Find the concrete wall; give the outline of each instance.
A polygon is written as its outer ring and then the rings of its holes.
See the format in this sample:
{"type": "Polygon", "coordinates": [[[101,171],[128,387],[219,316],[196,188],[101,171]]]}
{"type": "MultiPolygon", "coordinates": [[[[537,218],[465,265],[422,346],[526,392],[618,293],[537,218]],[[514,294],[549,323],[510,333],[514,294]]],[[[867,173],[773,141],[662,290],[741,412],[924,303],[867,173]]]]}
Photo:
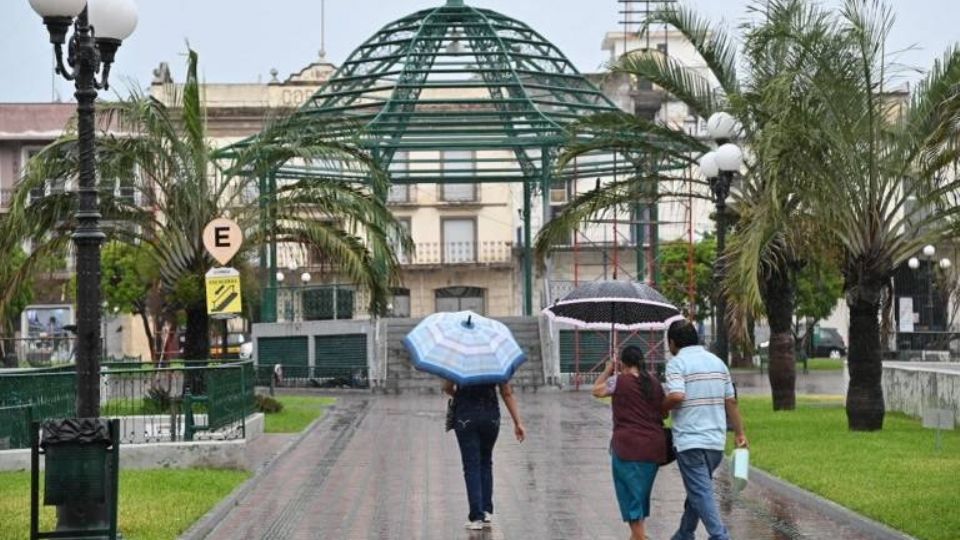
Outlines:
{"type": "Polygon", "coordinates": [[[960,363],[884,362],[882,381],[886,410],[900,412],[913,416],[922,416],[924,410],[928,408],[954,409],[956,422],[960,425],[960,363]]]}
{"type": "MultiPolygon", "coordinates": [[[[246,445],[253,443],[264,431],[264,414],[258,413],[248,417],[246,427],[247,439],[223,441],[207,441],[139,444],[120,444],[120,465],[122,469],[145,469],[168,468],[178,469],[199,468],[232,469],[247,469],[251,466],[247,461],[246,445]]],[[[0,451],[0,472],[30,470],[30,449],[20,449],[17,450],[0,451]]]]}

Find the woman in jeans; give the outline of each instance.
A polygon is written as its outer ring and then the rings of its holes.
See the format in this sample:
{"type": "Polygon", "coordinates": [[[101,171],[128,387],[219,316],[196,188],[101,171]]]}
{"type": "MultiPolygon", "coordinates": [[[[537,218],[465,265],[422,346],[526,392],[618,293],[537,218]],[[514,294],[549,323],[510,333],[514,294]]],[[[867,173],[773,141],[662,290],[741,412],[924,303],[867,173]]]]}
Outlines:
{"type": "Polygon", "coordinates": [[[666,461],[666,444],[663,428],[663,417],[661,407],[664,397],[663,390],[658,380],[644,369],[644,358],[641,349],[629,345],[621,352],[621,367],[619,375],[614,376],[613,362],[608,362],[606,368],[594,385],[593,394],[596,398],[612,396],[613,432],[610,449],[614,486],[623,521],[628,523],[631,531],[631,540],[645,540],[644,520],[650,515],[650,497],[654,481],[660,464],[666,461]]]}
{"type": "Polygon", "coordinates": [[[469,504],[469,513],[466,528],[470,530],[479,530],[490,527],[493,510],[492,452],[499,433],[500,423],[500,410],[497,395],[497,388],[514,423],[514,432],[519,443],[524,441],[525,431],[511,386],[507,383],[498,385],[490,384],[457,387],[453,382],[446,381],[442,390],[454,398],[454,427],[461,454],[464,476],[469,504]]]}

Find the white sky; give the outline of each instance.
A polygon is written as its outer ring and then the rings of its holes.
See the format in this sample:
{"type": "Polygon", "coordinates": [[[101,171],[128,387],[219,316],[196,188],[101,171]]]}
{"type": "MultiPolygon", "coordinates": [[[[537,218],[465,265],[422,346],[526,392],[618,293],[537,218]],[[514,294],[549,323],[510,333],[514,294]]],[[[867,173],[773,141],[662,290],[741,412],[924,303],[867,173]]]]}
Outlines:
{"type": "MultiPolygon", "coordinates": [[[[252,82],[269,79],[270,68],[277,68],[283,77],[314,60],[320,45],[320,0],[136,0],[140,13],[140,24],[118,53],[113,79],[121,89],[127,81],[143,86],[150,83],[152,71],[161,60],[169,62],[176,78],[182,81],[184,60],[182,56],[187,40],[200,54],[202,75],[207,82],[252,82]]],[[[599,47],[605,32],[618,29],[619,5],[616,0],[467,0],[468,4],[489,8],[523,21],[559,46],[581,71],[596,71],[606,59],[599,47]]],[[[65,99],[73,99],[69,83],[52,81],[52,58],[45,28],[25,0],[0,0],[0,88],[0,102],[47,101],[56,90],[65,99]]],[[[924,69],[959,39],[960,0],[887,0],[898,14],[889,50],[906,50],[897,60],[911,68],[924,69]]],[[[327,0],[327,26],[326,47],[330,61],[341,63],[354,48],[385,24],[408,13],[440,4],[444,0],[327,0]]],[[[745,7],[751,0],[685,0],[709,18],[735,26],[745,15],[745,7]]],[[[827,4],[836,5],[840,0],[825,0],[827,4]]]]}

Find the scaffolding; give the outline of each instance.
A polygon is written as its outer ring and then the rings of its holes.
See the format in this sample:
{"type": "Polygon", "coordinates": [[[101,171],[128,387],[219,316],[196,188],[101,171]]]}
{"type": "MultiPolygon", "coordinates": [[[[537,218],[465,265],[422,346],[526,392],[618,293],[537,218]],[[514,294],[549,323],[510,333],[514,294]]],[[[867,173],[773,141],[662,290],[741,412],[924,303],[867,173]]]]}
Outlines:
{"type": "MultiPolygon", "coordinates": [[[[659,197],[656,192],[630,209],[611,208],[608,215],[587,221],[574,233],[572,241],[573,279],[569,286],[571,290],[587,280],[602,279],[642,281],[656,287],[661,278],[660,241],[662,225],[678,228],[680,233],[674,239],[687,242],[686,278],[687,300],[686,314],[692,317],[696,308],[693,185],[689,182],[686,196],[659,197]],[[660,205],[675,205],[681,218],[671,221],[660,219],[660,205]],[[631,272],[627,261],[624,246],[632,247],[636,261],[631,272]],[[602,239],[587,233],[599,229],[603,231],[602,239]],[[600,253],[599,261],[584,254],[600,253]]],[[[666,360],[663,332],[604,332],[574,330],[560,331],[561,371],[572,369],[572,383],[577,390],[587,374],[595,376],[609,357],[608,351],[629,345],[638,345],[645,351],[648,370],[661,374],[666,360]],[[564,361],[572,345],[573,362],[564,361]],[[606,343],[606,347],[599,347],[600,342],[606,343]]],[[[617,57],[639,49],[670,55],[671,31],[669,25],[653,23],[655,13],[676,8],[676,0],[616,0],[622,28],[622,47],[617,57]]],[[[634,112],[666,125],[672,124],[664,105],[666,96],[646,81],[631,81],[634,112]]],[[[574,177],[579,178],[578,163],[574,160],[574,177]]],[[[555,287],[554,296],[561,297],[560,291],[555,287]]],[[[581,183],[573,181],[574,190],[581,183]]],[[[570,196],[579,195],[575,190],[570,196]]]]}

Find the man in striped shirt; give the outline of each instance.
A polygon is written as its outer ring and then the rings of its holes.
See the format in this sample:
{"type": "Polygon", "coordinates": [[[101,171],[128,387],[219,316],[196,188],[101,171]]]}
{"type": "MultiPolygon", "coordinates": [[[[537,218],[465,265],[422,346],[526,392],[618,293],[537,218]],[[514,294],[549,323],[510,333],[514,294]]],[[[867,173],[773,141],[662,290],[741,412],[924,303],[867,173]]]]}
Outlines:
{"type": "Polygon", "coordinates": [[[666,366],[666,397],[664,403],[664,413],[673,412],[673,442],[687,495],[680,527],[671,540],[692,540],[699,521],[703,522],[711,540],[729,540],[729,534],[721,520],[713,489],[712,475],[723,458],[728,420],[734,429],[736,446],[745,448],[748,444],[739,412],[729,371],[722,361],[699,344],[699,337],[693,325],[687,321],[677,321],[668,329],[668,344],[673,357],[666,366]]]}

